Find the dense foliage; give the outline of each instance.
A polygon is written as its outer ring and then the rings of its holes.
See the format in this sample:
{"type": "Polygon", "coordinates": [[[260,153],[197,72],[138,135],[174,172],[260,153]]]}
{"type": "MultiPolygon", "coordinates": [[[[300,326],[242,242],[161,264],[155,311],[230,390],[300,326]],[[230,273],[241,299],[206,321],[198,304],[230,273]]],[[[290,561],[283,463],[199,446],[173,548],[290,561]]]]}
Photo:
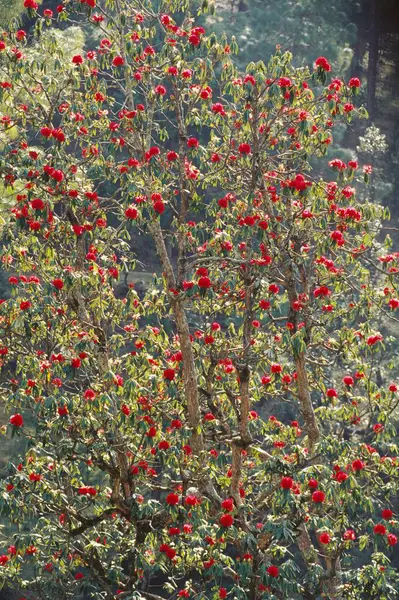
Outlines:
{"type": "Polygon", "coordinates": [[[357,35],[355,19],[362,8],[362,2],[357,0],[337,0],[332,3],[325,0],[282,0],[277,3],[272,0],[247,0],[241,3],[234,0],[219,0],[220,9],[214,18],[214,29],[221,31],[226,30],[226,21],[229,25],[229,29],[236,35],[240,50],[238,61],[245,66],[244,60],[259,60],[274,53],[277,44],[284,49],[290,48],[294,54],[294,64],[305,65],[313,61],[321,54],[328,56],[330,62],[335,63],[340,71],[344,71],[350,63],[357,35]]]}
{"type": "MultiPolygon", "coordinates": [[[[389,558],[397,543],[397,523],[391,507],[398,490],[396,430],[398,387],[388,374],[397,365],[385,327],[399,306],[397,254],[376,240],[385,211],[356,194],[373,169],[337,159],[328,161],[330,177],[324,181],[310,166],[311,159],[324,156],[333,139],[334,128],[363,113],[354,102],[362,82],[333,78],[328,60],[320,56],[310,68],[294,68],[290,54],[278,52],[267,62],[250,63],[243,74],[234,65],[235,41],[219,40],[196,23],[194,7],[178,0],[113,2],[71,2],[38,18],[33,39],[20,29],[2,35],[0,60],[2,120],[0,170],[9,208],[4,216],[2,262],[9,271],[12,296],[0,304],[1,360],[0,393],[10,416],[9,432],[27,439],[27,449],[19,464],[11,464],[1,495],[1,509],[13,528],[0,556],[0,577],[11,584],[29,587],[41,598],[135,598],[247,599],[276,598],[396,598],[398,579],[389,558]],[[158,256],[163,271],[143,293],[130,286],[123,298],[114,290],[123,273],[136,267],[130,240],[145,239],[158,256]],[[84,48],[75,28],[86,20],[99,30],[95,47],[84,48]],[[259,402],[276,404],[276,415],[264,420],[257,413],[259,402]],[[289,406],[293,419],[279,420],[278,404],[289,406]]],[[[35,13],[36,2],[27,0],[25,6],[35,13]]]]}

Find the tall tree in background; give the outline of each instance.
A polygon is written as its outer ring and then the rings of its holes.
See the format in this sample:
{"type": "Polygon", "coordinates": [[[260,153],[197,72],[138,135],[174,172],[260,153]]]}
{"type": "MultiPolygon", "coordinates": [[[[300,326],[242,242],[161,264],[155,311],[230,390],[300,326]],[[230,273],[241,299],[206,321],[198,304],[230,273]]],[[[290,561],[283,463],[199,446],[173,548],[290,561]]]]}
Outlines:
{"type": "MultiPolygon", "coordinates": [[[[29,446],[18,464],[11,464],[1,495],[1,511],[9,518],[10,534],[0,558],[0,577],[11,584],[29,587],[41,598],[170,599],[379,598],[397,598],[398,577],[388,560],[397,542],[397,522],[390,506],[398,491],[395,427],[398,386],[385,375],[397,364],[381,331],[399,306],[397,254],[375,242],[383,210],[356,196],[356,181],[368,178],[372,167],[330,160],[331,177],[326,181],[313,172],[308,160],[325,155],[336,127],[359,113],[353,103],[361,81],[331,78],[329,61],[320,56],[311,68],[294,69],[290,53],[278,53],[267,63],[251,63],[240,77],[231,58],[237,48],[197,25],[189,2],[140,0],[65,4],[38,17],[37,38],[29,39],[23,30],[10,31],[0,42],[1,101],[4,107],[0,171],[11,207],[4,217],[2,263],[10,270],[11,298],[0,303],[1,365],[0,396],[9,411],[10,433],[26,437],[29,446]],[[141,295],[132,286],[121,300],[113,289],[123,269],[135,269],[129,240],[147,233],[163,271],[141,295]],[[102,35],[98,46],[71,53],[66,44],[78,17],[98,27],[102,35]],[[273,400],[290,405],[294,419],[263,421],[256,412],[258,403],[273,400]],[[174,218],[165,221],[166,206],[174,218]]],[[[30,12],[38,9],[34,0],[24,0],[30,12]]]]}

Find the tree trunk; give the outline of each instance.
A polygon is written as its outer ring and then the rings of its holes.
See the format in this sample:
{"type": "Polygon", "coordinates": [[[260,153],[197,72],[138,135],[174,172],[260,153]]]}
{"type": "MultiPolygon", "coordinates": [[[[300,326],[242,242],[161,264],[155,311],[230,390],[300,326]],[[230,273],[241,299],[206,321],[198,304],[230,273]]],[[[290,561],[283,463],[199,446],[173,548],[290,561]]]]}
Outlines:
{"type": "Polygon", "coordinates": [[[328,577],[324,584],[324,597],[329,600],[342,600],[342,593],[338,590],[342,584],[342,580],[341,567],[339,558],[333,560],[326,560],[328,568],[328,577]]]}
{"type": "Polygon", "coordinates": [[[320,433],[313,407],[310,393],[309,386],[305,363],[305,355],[303,351],[294,356],[297,376],[298,394],[302,414],[305,424],[306,431],[308,438],[308,448],[310,456],[313,452],[314,448],[320,437],[320,433]]]}
{"type": "Polygon", "coordinates": [[[194,453],[197,455],[203,450],[203,441],[200,429],[201,419],[198,390],[197,374],[191,342],[189,328],[186,315],[181,300],[176,300],[173,304],[173,310],[179,337],[179,343],[182,354],[184,387],[187,406],[188,419],[191,430],[191,445],[194,453]]]}
{"type": "MultiPolygon", "coordinates": [[[[187,318],[183,304],[183,300],[178,297],[171,297],[171,305],[176,324],[182,358],[184,388],[189,425],[191,430],[191,444],[194,454],[198,456],[204,447],[202,435],[200,431],[201,418],[197,374],[187,318]]],[[[175,288],[176,284],[176,280],[173,268],[166,247],[162,229],[159,221],[155,221],[150,225],[150,230],[154,240],[155,246],[165,274],[166,282],[168,289],[175,288]]]]}

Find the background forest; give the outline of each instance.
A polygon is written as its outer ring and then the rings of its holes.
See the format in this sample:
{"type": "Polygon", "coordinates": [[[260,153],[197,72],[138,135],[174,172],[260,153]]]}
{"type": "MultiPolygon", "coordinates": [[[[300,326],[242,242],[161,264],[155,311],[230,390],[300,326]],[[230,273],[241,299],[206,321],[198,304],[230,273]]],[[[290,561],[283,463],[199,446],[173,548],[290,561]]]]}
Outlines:
{"type": "MultiPolygon", "coordinates": [[[[242,68],[251,61],[266,60],[278,46],[293,53],[295,66],[312,65],[318,56],[325,56],[332,64],[334,75],[345,78],[359,77],[362,82],[360,101],[366,107],[365,118],[349,126],[342,124],[341,129],[335,132],[334,143],[329,149],[328,158],[339,158],[345,161],[358,159],[363,163],[371,163],[374,168],[373,183],[368,189],[371,197],[388,208],[391,214],[391,221],[387,228],[397,248],[399,240],[399,227],[396,222],[399,215],[399,135],[399,1],[392,0],[217,0],[217,14],[207,18],[207,29],[212,28],[219,36],[225,33],[228,39],[234,36],[239,47],[238,63],[242,68]]],[[[156,257],[148,252],[146,243],[131,241],[137,257],[139,273],[128,275],[118,285],[124,288],[133,276],[138,288],[146,286],[146,282],[159,267],[156,257]]],[[[0,22],[3,29],[13,19],[17,19],[25,30],[34,26],[23,11],[23,0],[0,0],[0,22]]],[[[77,22],[75,38],[65,37],[64,46],[71,55],[90,45],[101,34],[93,28],[80,27],[77,22]]],[[[19,451],[18,442],[5,436],[1,440],[0,477],[10,461],[15,461],[19,451]]],[[[9,297],[8,274],[2,273],[0,266],[0,299],[9,297]]],[[[48,9],[57,10],[57,0],[45,0],[40,5],[39,14],[48,9]]],[[[0,186],[0,228],[1,224],[1,204],[7,201],[0,186]]],[[[5,433],[6,419],[2,415],[0,405],[0,423],[5,433]]],[[[269,403],[267,410],[276,412],[277,408],[269,403]]],[[[286,405],[280,411],[290,411],[286,405]]],[[[385,367],[381,364],[381,378],[385,367]]],[[[320,168],[316,162],[314,168],[320,168]]]]}

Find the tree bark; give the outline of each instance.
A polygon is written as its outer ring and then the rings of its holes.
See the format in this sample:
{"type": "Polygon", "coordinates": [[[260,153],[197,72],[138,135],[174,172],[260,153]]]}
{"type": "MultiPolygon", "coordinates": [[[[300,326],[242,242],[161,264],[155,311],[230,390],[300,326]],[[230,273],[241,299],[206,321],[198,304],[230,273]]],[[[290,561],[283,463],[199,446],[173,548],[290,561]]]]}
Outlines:
{"type": "Polygon", "coordinates": [[[308,440],[308,445],[309,455],[313,454],[314,448],[320,437],[320,432],[315,415],[311,398],[308,379],[306,370],[305,353],[301,352],[294,356],[297,376],[298,395],[302,414],[305,424],[308,440]]]}
{"type": "Polygon", "coordinates": [[[203,439],[200,431],[201,417],[199,400],[197,376],[188,323],[185,311],[182,305],[182,300],[177,300],[172,303],[179,338],[179,342],[183,360],[183,377],[189,424],[191,429],[191,445],[194,453],[197,455],[203,450],[203,439]]]}
{"type": "MultiPolygon", "coordinates": [[[[297,377],[298,397],[308,439],[308,447],[309,455],[312,455],[315,447],[320,437],[320,433],[313,407],[306,367],[306,344],[304,349],[298,351],[292,348],[297,377]]],[[[297,297],[297,293],[293,273],[293,267],[290,262],[286,272],[286,286],[291,308],[297,297]]],[[[309,288],[307,280],[306,273],[302,272],[302,289],[309,297],[309,288]]],[[[293,322],[296,330],[297,320],[297,313],[290,308],[289,320],[293,322]]],[[[306,331],[308,328],[308,316],[305,310],[305,315],[306,331]]],[[[308,331],[307,337],[310,335],[308,331]]]]}
{"type": "Polygon", "coordinates": [[[342,580],[341,567],[339,558],[333,559],[326,559],[328,569],[328,573],[327,578],[324,584],[324,590],[325,594],[324,597],[329,600],[342,600],[342,594],[339,590],[342,584],[342,580]]]}
{"type": "MultiPolygon", "coordinates": [[[[194,356],[191,343],[189,327],[183,303],[183,299],[179,297],[171,297],[171,305],[179,338],[179,343],[182,354],[183,375],[184,389],[187,408],[188,419],[191,431],[191,445],[194,454],[198,456],[204,448],[203,438],[200,429],[201,418],[198,385],[194,356]]],[[[161,226],[159,221],[153,221],[150,228],[158,255],[160,259],[165,275],[167,285],[169,289],[175,288],[176,282],[173,267],[169,258],[167,251],[161,226]]]]}

